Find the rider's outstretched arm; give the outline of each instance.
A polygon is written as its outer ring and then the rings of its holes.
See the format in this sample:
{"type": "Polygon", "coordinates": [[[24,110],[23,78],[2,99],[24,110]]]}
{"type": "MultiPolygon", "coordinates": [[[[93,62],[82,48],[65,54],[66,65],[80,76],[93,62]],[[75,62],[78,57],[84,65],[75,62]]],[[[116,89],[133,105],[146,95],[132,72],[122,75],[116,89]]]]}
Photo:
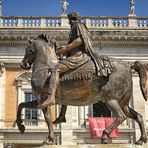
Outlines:
{"type": "Polygon", "coordinates": [[[66,46],[64,46],[60,47],[57,51],[57,54],[64,54],[73,49],[79,46],[83,43],[82,39],[79,37],[76,39],[71,43],[66,46]]]}

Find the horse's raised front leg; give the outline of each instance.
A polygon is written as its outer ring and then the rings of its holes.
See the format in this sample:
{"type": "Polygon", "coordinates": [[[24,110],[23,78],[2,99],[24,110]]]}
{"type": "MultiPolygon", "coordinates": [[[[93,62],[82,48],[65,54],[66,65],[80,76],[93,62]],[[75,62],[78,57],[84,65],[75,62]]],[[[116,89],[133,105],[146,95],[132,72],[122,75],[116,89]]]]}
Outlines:
{"type": "Polygon", "coordinates": [[[21,113],[23,108],[36,109],[37,109],[37,106],[38,104],[36,100],[35,101],[27,102],[23,102],[19,104],[17,112],[17,116],[16,123],[21,134],[23,134],[25,130],[25,126],[21,123],[23,122],[21,118],[21,113]]]}
{"type": "Polygon", "coordinates": [[[54,144],[55,140],[53,126],[52,127],[51,113],[51,107],[49,106],[47,107],[43,109],[42,109],[45,119],[46,122],[48,127],[49,133],[48,137],[43,141],[43,144],[45,144],[49,145],[54,144]]]}

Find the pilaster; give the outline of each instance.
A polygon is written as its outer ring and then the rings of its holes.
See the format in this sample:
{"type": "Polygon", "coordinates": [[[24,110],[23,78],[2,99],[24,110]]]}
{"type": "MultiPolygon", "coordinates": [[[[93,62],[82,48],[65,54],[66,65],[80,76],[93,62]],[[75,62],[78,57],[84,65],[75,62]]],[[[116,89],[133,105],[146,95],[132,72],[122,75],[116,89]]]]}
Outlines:
{"type": "Polygon", "coordinates": [[[5,114],[5,72],[6,74],[4,64],[3,62],[0,62],[0,128],[4,128],[4,124],[5,114]]]}

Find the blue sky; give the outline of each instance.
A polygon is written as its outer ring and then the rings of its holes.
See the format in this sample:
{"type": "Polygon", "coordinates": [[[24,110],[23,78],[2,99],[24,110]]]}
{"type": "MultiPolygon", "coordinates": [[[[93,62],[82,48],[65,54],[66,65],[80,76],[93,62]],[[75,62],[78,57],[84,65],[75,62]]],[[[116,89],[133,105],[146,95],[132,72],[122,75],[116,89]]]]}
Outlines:
{"type": "MultiPolygon", "coordinates": [[[[3,0],[3,15],[6,16],[57,16],[61,15],[61,9],[62,5],[60,2],[64,1],[62,0],[3,0]]],[[[74,11],[78,11],[79,12],[81,16],[126,16],[128,15],[130,10],[130,5],[129,7],[130,0],[67,0],[70,4],[68,8],[68,12],[74,11]]],[[[135,0],[135,8],[136,6],[135,12],[137,16],[148,16],[148,0],[135,0]]]]}

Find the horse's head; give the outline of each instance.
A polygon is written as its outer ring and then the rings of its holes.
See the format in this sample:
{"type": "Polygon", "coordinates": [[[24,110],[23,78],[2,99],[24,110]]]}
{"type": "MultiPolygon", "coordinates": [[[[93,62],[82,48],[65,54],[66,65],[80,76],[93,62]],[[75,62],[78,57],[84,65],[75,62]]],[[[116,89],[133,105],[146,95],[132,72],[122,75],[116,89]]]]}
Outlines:
{"type": "MultiPolygon", "coordinates": [[[[46,50],[51,52],[47,52],[45,53],[50,53],[52,56],[51,61],[53,57],[54,59],[54,54],[55,56],[57,55],[53,53],[55,53],[55,49],[57,48],[57,43],[55,39],[53,38],[47,38],[49,37],[43,34],[40,35],[35,38],[36,39],[32,38],[32,40],[30,37],[29,41],[29,45],[27,46],[25,54],[23,59],[20,65],[21,67],[22,68],[28,70],[30,69],[32,64],[34,63],[37,53],[38,50],[46,49],[48,49],[46,50]],[[44,48],[45,47],[47,48],[44,48]]],[[[45,54],[48,56],[51,56],[49,55],[45,54]]],[[[45,58],[43,57],[42,57],[40,58],[45,58]]],[[[40,54],[39,56],[41,56],[40,54]]]]}
{"type": "Polygon", "coordinates": [[[35,56],[35,51],[34,40],[30,39],[27,41],[29,41],[29,45],[26,47],[26,51],[23,59],[20,65],[21,67],[22,68],[28,70],[30,69],[33,62],[34,62],[35,56]]]}

